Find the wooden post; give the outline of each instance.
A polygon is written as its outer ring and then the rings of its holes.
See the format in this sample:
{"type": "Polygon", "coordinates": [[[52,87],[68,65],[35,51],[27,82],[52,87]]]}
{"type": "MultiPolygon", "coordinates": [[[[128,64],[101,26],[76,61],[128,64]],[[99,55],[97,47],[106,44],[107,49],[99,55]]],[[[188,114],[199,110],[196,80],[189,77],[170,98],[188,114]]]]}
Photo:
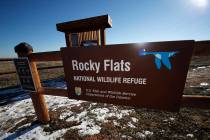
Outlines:
{"type": "MultiPolygon", "coordinates": [[[[46,123],[50,121],[50,117],[49,117],[47,105],[46,106],[45,99],[43,93],[40,93],[44,91],[38,91],[36,92],[31,92],[30,94],[33,104],[37,117],[39,122],[44,123],[46,123]]],[[[26,57],[33,52],[33,50],[32,46],[26,43],[21,43],[16,46],[15,47],[15,52],[17,53],[18,57],[26,57]]],[[[34,83],[36,87],[36,89],[40,89],[42,87],[41,84],[39,75],[37,70],[36,63],[32,61],[29,60],[29,61],[31,68],[32,74],[34,81],[34,83]]]]}
{"type": "Polygon", "coordinates": [[[67,47],[71,47],[72,46],[71,37],[70,39],[71,35],[70,33],[65,33],[66,45],[67,47]]]}
{"type": "Polygon", "coordinates": [[[106,41],[106,36],[105,29],[103,28],[101,29],[100,30],[100,36],[101,42],[100,40],[101,44],[101,47],[105,47],[106,41]]]}

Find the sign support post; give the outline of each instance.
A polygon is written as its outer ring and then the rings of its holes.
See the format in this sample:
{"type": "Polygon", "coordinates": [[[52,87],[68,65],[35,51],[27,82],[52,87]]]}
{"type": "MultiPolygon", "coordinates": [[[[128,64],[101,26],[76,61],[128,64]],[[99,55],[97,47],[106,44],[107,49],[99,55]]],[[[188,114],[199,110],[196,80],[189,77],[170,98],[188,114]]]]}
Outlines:
{"type": "MultiPolygon", "coordinates": [[[[33,104],[37,117],[38,121],[42,123],[46,123],[50,121],[50,118],[48,112],[48,108],[45,102],[45,100],[44,95],[40,92],[44,92],[42,91],[37,90],[36,92],[31,92],[30,94],[33,104]]],[[[29,44],[25,43],[21,43],[16,46],[15,47],[15,52],[17,53],[18,57],[28,57],[33,51],[33,49],[29,44]]],[[[39,75],[37,70],[36,63],[32,61],[29,60],[29,63],[31,68],[32,76],[34,80],[35,87],[36,89],[40,89],[42,87],[41,84],[39,75]]]]}
{"type": "Polygon", "coordinates": [[[101,41],[100,39],[101,43],[101,47],[105,47],[106,43],[106,34],[105,29],[100,29],[100,34],[101,32],[100,36],[101,34],[101,39],[100,37],[101,41]]]}

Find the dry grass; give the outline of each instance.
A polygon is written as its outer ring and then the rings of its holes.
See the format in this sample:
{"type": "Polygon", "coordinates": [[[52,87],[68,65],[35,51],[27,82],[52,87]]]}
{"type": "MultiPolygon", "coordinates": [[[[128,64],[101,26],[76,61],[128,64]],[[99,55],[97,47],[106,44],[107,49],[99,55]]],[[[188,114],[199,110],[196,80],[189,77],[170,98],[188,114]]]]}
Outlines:
{"type": "MultiPolygon", "coordinates": [[[[63,68],[54,68],[56,69],[51,69],[39,70],[39,72],[41,80],[47,80],[56,78],[60,77],[64,77],[64,73],[63,68]]],[[[18,78],[17,80],[17,76],[15,73],[13,74],[0,75],[0,88],[5,88],[7,87],[19,85],[18,78]]],[[[9,61],[10,62],[0,62],[0,73],[6,72],[15,71],[15,68],[13,62],[9,61]]],[[[50,62],[39,62],[37,63],[37,67],[43,67],[58,66],[62,65],[62,62],[60,61],[52,61],[50,62]]]]}

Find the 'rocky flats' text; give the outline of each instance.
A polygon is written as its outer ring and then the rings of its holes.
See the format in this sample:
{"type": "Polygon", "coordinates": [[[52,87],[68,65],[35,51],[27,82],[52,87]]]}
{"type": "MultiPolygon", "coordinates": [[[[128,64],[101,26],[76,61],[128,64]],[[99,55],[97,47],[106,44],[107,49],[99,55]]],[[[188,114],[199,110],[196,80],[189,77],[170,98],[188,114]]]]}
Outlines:
{"type": "MultiPolygon", "coordinates": [[[[123,71],[127,72],[131,70],[130,69],[131,64],[132,63],[128,62],[123,61],[125,60],[115,61],[111,59],[105,59],[102,66],[104,71],[123,71]]],[[[91,60],[84,62],[80,62],[77,60],[72,60],[72,69],[75,71],[93,71],[97,73],[101,72],[100,71],[101,63],[99,62],[95,62],[91,60]]]]}

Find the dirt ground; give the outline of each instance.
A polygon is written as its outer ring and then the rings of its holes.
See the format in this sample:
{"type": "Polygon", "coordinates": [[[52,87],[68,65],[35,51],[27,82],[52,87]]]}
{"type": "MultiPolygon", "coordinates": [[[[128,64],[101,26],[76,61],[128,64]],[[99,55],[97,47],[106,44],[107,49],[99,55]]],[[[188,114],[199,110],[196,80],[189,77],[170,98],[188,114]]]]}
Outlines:
{"type": "MultiPolygon", "coordinates": [[[[44,132],[49,133],[65,128],[70,128],[78,125],[82,123],[82,121],[73,121],[66,120],[76,114],[83,112],[85,109],[88,113],[87,116],[97,124],[101,127],[100,133],[98,134],[81,136],[79,133],[79,129],[70,129],[59,138],[56,139],[75,140],[79,139],[92,140],[104,139],[105,140],[110,139],[115,140],[126,139],[159,140],[171,139],[178,140],[206,140],[210,139],[210,110],[204,110],[185,108],[181,108],[180,112],[174,113],[162,111],[143,109],[136,109],[131,107],[127,107],[117,106],[118,110],[133,110],[131,114],[126,115],[120,119],[116,119],[118,118],[113,116],[112,117],[106,118],[107,122],[99,122],[96,117],[91,111],[96,108],[108,108],[111,112],[113,108],[113,105],[107,104],[98,104],[90,107],[90,102],[86,102],[79,106],[67,107],[69,106],[57,108],[56,110],[50,109],[51,120],[49,124],[44,126],[44,132]],[[68,112],[69,108],[73,114],[62,119],[59,116],[64,112],[68,112]]],[[[33,126],[36,122],[36,116],[26,116],[28,119],[18,123],[17,125],[8,131],[12,133],[16,131],[23,131],[28,128],[19,127],[29,123],[33,126]]],[[[8,121],[7,127],[12,125],[12,121],[8,121]]]]}

